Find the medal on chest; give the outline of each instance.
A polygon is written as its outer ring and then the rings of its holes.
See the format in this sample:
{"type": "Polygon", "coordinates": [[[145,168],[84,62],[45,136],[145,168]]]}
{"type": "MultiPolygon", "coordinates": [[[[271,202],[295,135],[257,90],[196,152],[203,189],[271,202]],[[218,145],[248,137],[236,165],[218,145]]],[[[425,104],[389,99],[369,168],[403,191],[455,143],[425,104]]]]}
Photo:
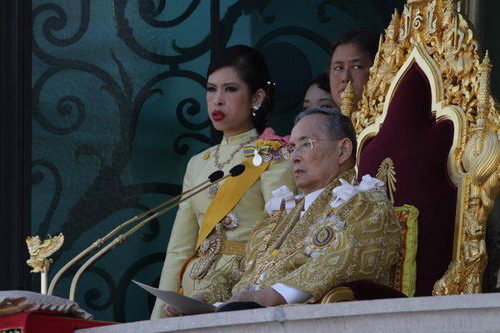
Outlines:
{"type": "Polygon", "coordinates": [[[219,188],[218,184],[216,184],[212,186],[207,190],[207,194],[210,199],[216,198],[215,197],[216,195],[219,189],[219,188]]]}
{"type": "Polygon", "coordinates": [[[340,234],[346,229],[346,223],[336,216],[335,215],[330,217],[317,219],[319,220],[310,227],[308,234],[305,239],[304,242],[306,246],[305,249],[306,254],[314,258],[320,255],[330,246],[335,246],[340,234]]]}

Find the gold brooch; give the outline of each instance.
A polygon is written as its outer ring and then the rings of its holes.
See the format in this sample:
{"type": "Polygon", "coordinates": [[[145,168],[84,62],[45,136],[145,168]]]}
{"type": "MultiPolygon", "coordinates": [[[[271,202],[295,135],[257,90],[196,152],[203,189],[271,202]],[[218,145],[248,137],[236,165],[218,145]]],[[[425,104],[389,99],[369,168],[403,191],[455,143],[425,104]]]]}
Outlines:
{"type": "Polygon", "coordinates": [[[225,228],[229,230],[235,229],[238,225],[238,219],[239,221],[237,214],[236,214],[232,211],[230,211],[221,221],[221,223],[224,227],[225,228]]]}
{"type": "Polygon", "coordinates": [[[208,197],[212,199],[215,198],[216,195],[219,189],[218,184],[216,184],[212,186],[208,189],[207,193],[208,197]]]}
{"type": "Polygon", "coordinates": [[[203,157],[203,160],[208,160],[210,158],[211,152],[210,150],[207,150],[203,157]]]}
{"type": "Polygon", "coordinates": [[[318,247],[323,247],[329,244],[333,238],[334,234],[334,232],[332,228],[328,226],[324,226],[319,230],[316,233],[313,237],[313,243],[318,247]]]}

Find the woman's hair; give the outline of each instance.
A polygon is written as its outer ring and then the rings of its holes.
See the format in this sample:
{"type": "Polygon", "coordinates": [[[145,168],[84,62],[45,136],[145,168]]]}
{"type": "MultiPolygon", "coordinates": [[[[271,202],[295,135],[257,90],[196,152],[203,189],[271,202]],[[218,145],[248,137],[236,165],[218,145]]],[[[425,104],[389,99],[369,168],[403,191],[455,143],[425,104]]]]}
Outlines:
{"type": "Polygon", "coordinates": [[[274,83],[271,81],[268,68],[262,55],[256,49],[242,45],[237,45],[222,50],[214,54],[207,71],[207,77],[216,71],[222,68],[229,67],[233,68],[238,74],[241,80],[247,84],[250,90],[251,94],[255,94],[259,89],[265,90],[265,97],[259,109],[255,111],[255,116],[252,117],[256,130],[260,133],[266,128],[267,121],[274,106],[273,96],[274,94],[274,83]]]}
{"type": "Polygon", "coordinates": [[[309,84],[308,88],[314,85],[316,85],[322,90],[328,93],[328,94],[332,93],[330,91],[329,76],[325,73],[318,76],[309,84]]]}
{"type": "Polygon", "coordinates": [[[379,37],[377,33],[373,31],[364,29],[353,29],[344,31],[337,35],[332,42],[330,48],[330,60],[337,47],[341,45],[348,44],[352,43],[358,45],[369,57],[373,61],[378,50],[379,37]]]}

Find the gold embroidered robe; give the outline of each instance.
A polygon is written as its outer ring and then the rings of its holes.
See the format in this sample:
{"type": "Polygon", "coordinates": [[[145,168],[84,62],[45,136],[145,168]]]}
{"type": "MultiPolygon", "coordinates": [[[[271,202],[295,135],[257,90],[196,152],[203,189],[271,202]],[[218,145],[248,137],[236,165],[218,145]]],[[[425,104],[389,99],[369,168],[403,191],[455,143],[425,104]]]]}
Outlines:
{"type": "MultiPolygon", "coordinates": [[[[185,295],[190,296],[197,292],[197,285],[203,279],[193,279],[190,274],[199,259],[194,259],[188,265],[181,281],[179,275],[182,266],[195,252],[197,237],[206,212],[213,199],[206,193],[202,193],[180,204],[169,240],[168,247],[159,285],[161,290],[178,291],[181,286],[185,295]]],[[[250,233],[258,218],[264,209],[264,204],[272,198],[272,191],[285,184],[292,190],[296,189],[288,161],[281,159],[273,161],[260,177],[244,194],[232,210],[238,216],[238,226],[230,230],[223,228],[223,238],[228,241],[243,242],[248,240],[250,233]]],[[[192,157],[187,166],[183,184],[183,192],[206,180],[211,173],[217,170],[215,166],[215,154],[219,145],[219,164],[227,161],[236,149],[253,137],[256,139],[247,144],[255,146],[258,135],[257,130],[253,129],[244,133],[228,138],[223,138],[221,144],[212,147],[192,157]]],[[[210,265],[208,272],[225,265],[231,267],[239,267],[242,256],[224,254],[219,256],[210,265]]],[[[226,174],[234,166],[246,160],[242,148],[222,169],[226,174]]],[[[165,316],[163,311],[164,303],[157,299],[152,314],[152,319],[161,318],[165,316]]],[[[244,173],[239,177],[244,177],[244,173]]],[[[219,187],[223,185],[219,182],[219,187]]]]}
{"type": "MultiPolygon", "coordinates": [[[[316,199],[302,217],[303,201],[299,202],[288,214],[282,212],[278,215],[259,220],[254,229],[248,244],[245,258],[239,271],[227,266],[210,273],[200,287],[200,293],[209,304],[228,300],[232,295],[257,285],[262,289],[268,288],[277,283],[282,283],[311,293],[312,297],[311,301],[317,301],[332,287],[356,280],[367,279],[391,286],[395,264],[399,258],[402,241],[400,226],[391,204],[385,194],[376,189],[358,193],[337,208],[330,206],[332,199],[332,189],[340,185],[337,177],[316,199]]],[[[352,169],[338,176],[350,182],[355,175],[352,169]]]]}

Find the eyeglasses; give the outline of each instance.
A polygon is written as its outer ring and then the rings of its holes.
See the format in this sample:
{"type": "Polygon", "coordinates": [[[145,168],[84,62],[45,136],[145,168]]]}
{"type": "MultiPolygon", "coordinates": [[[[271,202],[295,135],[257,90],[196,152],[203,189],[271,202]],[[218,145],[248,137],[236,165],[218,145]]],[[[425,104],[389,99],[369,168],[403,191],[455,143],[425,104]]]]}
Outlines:
{"type": "Polygon", "coordinates": [[[300,140],[297,144],[287,144],[283,149],[283,154],[284,158],[288,160],[294,152],[305,152],[313,150],[314,146],[314,142],[320,141],[323,140],[335,140],[333,139],[316,139],[306,138],[308,139],[304,139],[300,140]]]}

